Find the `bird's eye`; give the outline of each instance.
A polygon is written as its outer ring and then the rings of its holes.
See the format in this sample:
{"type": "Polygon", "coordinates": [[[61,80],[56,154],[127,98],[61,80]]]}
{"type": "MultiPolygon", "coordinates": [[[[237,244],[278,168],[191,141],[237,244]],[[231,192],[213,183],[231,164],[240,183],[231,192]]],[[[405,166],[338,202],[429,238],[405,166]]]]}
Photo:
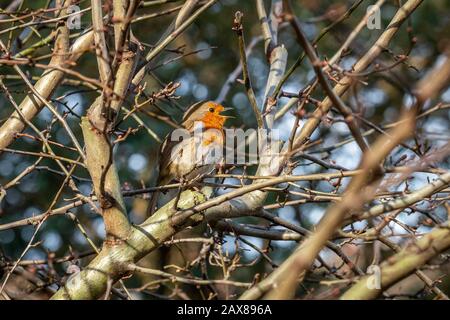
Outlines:
{"type": "Polygon", "coordinates": [[[214,112],[214,108],[209,108],[209,112],[214,112]]]}

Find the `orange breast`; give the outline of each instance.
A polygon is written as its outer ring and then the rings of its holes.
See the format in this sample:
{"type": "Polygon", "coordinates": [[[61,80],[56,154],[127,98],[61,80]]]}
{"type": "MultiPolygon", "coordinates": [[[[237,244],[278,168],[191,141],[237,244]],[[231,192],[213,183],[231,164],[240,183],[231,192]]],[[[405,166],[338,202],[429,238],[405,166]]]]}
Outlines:
{"type": "Polygon", "coordinates": [[[226,118],[216,113],[208,112],[207,112],[203,118],[201,120],[203,123],[205,128],[207,129],[211,128],[218,129],[222,129],[225,122],[226,118]]]}

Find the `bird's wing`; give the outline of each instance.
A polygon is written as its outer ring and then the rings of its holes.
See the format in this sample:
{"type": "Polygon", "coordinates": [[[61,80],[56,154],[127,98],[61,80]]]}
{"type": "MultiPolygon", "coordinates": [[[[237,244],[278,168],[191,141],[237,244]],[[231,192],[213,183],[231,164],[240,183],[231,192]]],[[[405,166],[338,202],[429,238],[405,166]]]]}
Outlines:
{"type": "Polygon", "coordinates": [[[179,142],[170,140],[170,132],[166,137],[162,145],[161,145],[159,154],[160,154],[159,168],[159,172],[158,185],[163,185],[171,181],[174,177],[170,177],[169,167],[172,165],[173,161],[171,154],[173,147],[179,142]]]}
{"type": "Polygon", "coordinates": [[[196,146],[194,137],[191,136],[180,141],[173,141],[167,138],[161,149],[160,174],[160,184],[164,184],[176,179],[183,177],[196,167],[196,146]]]}

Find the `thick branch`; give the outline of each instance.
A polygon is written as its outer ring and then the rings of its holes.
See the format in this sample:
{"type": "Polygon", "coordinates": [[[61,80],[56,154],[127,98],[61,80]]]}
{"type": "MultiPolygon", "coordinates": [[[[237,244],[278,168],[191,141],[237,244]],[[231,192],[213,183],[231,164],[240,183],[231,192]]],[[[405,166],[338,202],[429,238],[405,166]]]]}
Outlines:
{"type": "Polygon", "coordinates": [[[105,28],[103,23],[102,4],[102,0],[91,0],[92,14],[92,22],[94,34],[94,38],[96,49],[97,64],[98,64],[100,78],[103,84],[105,85],[110,81],[111,73],[110,59],[105,37],[105,28]]]}
{"type": "Polygon", "coordinates": [[[107,235],[110,240],[117,239],[125,240],[129,236],[130,226],[127,215],[120,188],[120,181],[114,163],[109,164],[109,169],[105,178],[104,185],[105,195],[101,191],[101,179],[104,169],[107,167],[110,160],[106,155],[110,155],[110,146],[104,135],[100,133],[93,127],[88,119],[84,117],[81,125],[83,133],[86,149],[87,166],[93,182],[95,191],[100,202],[107,235]]]}
{"type": "Polygon", "coordinates": [[[438,254],[450,248],[450,222],[436,228],[432,231],[428,233],[418,240],[411,243],[400,252],[391,257],[381,264],[381,285],[380,290],[367,285],[371,276],[362,277],[355,285],[342,295],[341,299],[347,300],[374,299],[378,297],[383,291],[400,280],[411,274],[426,263],[432,258],[438,254]]]}

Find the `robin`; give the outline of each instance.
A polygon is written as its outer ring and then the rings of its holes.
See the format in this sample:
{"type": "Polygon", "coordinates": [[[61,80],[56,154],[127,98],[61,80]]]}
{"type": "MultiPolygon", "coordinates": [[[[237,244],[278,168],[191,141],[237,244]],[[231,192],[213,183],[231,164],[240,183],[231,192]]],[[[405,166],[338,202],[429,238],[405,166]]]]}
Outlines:
{"type": "MultiPolygon", "coordinates": [[[[157,181],[158,186],[165,185],[175,180],[183,184],[187,181],[197,180],[207,174],[211,174],[215,169],[223,160],[224,133],[223,129],[226,119],[232,117],[221,114],[230,108],[225,108],[221,105],[212,101],[201,101],[188,108],[184,114],[181,125],[182,129],[177,129],[170,133],[165,139],[160,149],[159,174],[157,181]]],[[[151,214],[155,208],[158,196],[158,192],[154,192],[151,198],[148,211],[151,214]]]]}

